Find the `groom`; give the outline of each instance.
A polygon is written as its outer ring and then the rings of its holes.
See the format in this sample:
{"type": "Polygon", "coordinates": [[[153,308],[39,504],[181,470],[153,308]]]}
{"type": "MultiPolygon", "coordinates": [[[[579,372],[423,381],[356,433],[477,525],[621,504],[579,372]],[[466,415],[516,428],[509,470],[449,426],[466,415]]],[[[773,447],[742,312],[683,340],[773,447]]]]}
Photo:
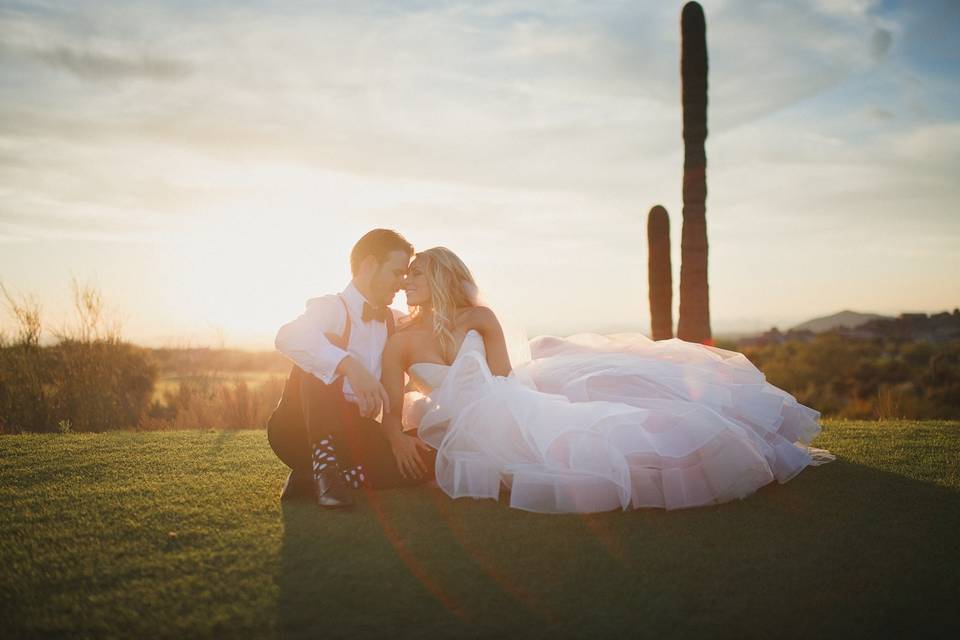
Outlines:
{"type": "Polygon", "coordinates": [[[400,314],[388,307],[403,283],[414,248],[396,231],[376,228],[363,236],[354,246],[349,257],[353,279],[341,293],[307,300],[305,313],[280,328],[275,341],[276,348],[294,362],[279,403],[267,423],[268,442],[280,459],[292,469],[281,492],[281,500],[309,496],[322,507],[333,508],[353,505],[347,487],[383,488],[417,484],[433,478],[434,451],[415,436],[389,431],[376,418],[382,413],[400,413],[403,407],[390,407],[388,397],[380,381],[382,352],[400,314]],[[413,475],[407,469],[421,469],[413,475]]]}

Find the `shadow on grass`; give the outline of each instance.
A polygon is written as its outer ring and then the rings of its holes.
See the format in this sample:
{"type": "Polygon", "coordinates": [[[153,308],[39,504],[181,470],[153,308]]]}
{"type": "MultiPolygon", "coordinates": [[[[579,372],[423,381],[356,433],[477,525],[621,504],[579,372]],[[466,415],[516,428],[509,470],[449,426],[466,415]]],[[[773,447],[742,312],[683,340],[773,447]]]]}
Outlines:
{"type": "Polygon", "coordinates": [[[745,500],[712,507],[670,512],[650,510],[582,515],[543,515],[517,511],[491,501],[451,500],[435,489],[417,488],[366,494],[351,512],[322,512],[308,504],[283,506],[284,530],[279,577],[278,628],[284,637],[390,634],[395,637],[446,635],[492,637],[507,633],[533,636],[629,634],[636,635],[769,637],[830,636],[857,637],[899,635],[945,637],[960,631],[960,620],[954,610],[959,592],[956,568],[960,562],[960,492],[841,459],[824,467],[810,468],[785,485],[769,485],[745,500]]]}

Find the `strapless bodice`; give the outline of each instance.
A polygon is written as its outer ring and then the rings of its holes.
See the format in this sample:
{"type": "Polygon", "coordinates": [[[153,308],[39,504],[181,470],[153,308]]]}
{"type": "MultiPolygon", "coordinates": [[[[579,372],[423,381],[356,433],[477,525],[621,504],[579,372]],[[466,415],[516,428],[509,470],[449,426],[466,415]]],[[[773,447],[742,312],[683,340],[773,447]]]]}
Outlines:
{"type": "MultiPolygon", "coordinates": [[[[442,385],[450,368],[450,365],[435,363],[422,362],[409,365],[408,372],[412,381],[421,393],[426,394],[442,385]]],[[[484,355],[485,351],[481,335],[475,330],[470,329],[466,334],[456,355],[455,360],[466,349],[474,349],[484,355]]]]}
{"type": "Polygon", "coordinates": [[[409,374],[413,383],[421,393],[426,394],[438,387],[442,384],[450,367],[444,364],[430,363],[414,363],[409,368],[409,374]]]}

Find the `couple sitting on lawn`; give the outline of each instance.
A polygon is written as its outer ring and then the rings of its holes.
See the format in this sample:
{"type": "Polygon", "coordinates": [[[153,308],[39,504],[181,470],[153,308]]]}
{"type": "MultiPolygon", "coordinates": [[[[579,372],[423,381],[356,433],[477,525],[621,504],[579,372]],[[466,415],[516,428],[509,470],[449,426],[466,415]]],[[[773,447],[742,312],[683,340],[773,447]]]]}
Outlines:
{"type": "Polygon", "coordinates": [[[349,257],[353,279],[341,293],[309,299],[304,313],[278,330],[275,347],[294,362],[281,399],[267,426],[272,449],[291,468],[280,499],[307,498],[328,509],[352,505],[351,491],[413,485],[433,480],[451,497],[497,498],[506,490],[512,507],[539,512],[589,512],[647,507],[674,509],[715,504],[745,497],[775,479],[783,484],[807,466],[832,459],[829,453],[806,446],[820,431],[818,414],[772,384],[740,353],[675,339],[654,342],[640,334],[580,334],[564,339],[544,335],[522,345],[530,357],[512,358],[497,315],[479,302],[477,287],[466,265],[451,250],[438,246],[416,254],[411,244],[395,231],[375,228],[358,240],[349,257]],[[406,317],[388,306],[403,287],[411,314],[406,317]]]}

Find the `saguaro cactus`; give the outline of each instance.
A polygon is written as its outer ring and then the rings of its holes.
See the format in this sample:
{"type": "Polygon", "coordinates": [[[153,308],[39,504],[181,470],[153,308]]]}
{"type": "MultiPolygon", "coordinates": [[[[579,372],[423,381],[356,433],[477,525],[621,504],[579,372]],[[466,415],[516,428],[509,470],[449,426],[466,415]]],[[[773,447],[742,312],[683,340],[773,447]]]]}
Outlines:
{"type": "Polygon", "coordinates": [[[657,205],[649,211],[647,227],[648,247],[648,283],[651,320],[651,336],[654,341],[673,338],[672,313],[672,272],[670,248],[670,233],[668,213],[664,207],[657,205]]]}
{"type": "Polygon", "coordinates": [[[712,343],[710,324],[708,279],[707,275],[708,249],[705,214],[706,188],[706,158],[704,145],[707,134],[707,86],[708,64],[703,8],[696,2],[687,2],[683,8],[681,18],[682,51],[681,59],[684,159],[679,318],[677,335],[684,341],[712,343]]]}

